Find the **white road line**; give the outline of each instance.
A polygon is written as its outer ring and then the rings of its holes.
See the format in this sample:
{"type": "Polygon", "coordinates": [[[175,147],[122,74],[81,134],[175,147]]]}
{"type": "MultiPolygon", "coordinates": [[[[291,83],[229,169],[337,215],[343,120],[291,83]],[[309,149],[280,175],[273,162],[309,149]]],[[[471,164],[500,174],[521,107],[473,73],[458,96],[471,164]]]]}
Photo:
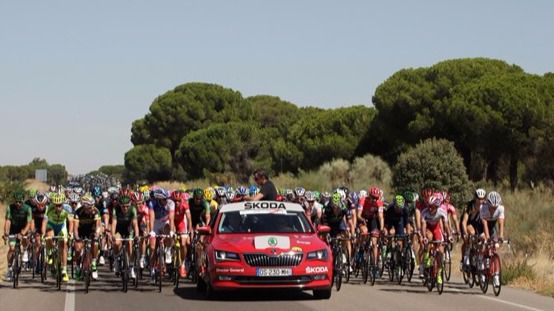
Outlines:
{"type": "Polygon", "coordinates": [[[527,306],[525,305],[520,304],[502,300],[497,298],[485,296],[476,296],[478,297],[502,303],[513,306],[521,308],[528,310],[535,311],[544,311],[544,310],[527,306]]]}
{"type": "MultiPolygon", "coordinates": [[[[478,295],[474,296],[477,297],[498,302],[517,307],[528,310],[535,311],[544,311],[544,310],[524,305],[507,301],[496,298],[483,295],[478,295]]],[[[459,292],[463,291],[455,288],[448,288],[448,290],[459,292]]]]}
{"type": "Polygon", "coordinates": [[[75,283],[73,279],[71,279],[68,283],[66,290],[65,300],[64,311],[75,311],[75,283]]]}

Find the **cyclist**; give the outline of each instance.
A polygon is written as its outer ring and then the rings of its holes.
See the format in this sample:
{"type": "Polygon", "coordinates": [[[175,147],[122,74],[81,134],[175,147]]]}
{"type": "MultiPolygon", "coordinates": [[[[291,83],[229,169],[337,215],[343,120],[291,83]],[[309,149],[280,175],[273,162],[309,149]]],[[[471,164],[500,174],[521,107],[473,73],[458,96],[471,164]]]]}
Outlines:
{"type": "Polygon", "coordinates": [[[502,204],[501,195],[497,192],[493,191],[488,193],[486,203],[481,205],[480,212],[480,217],[483,227],[484,238],[488,240],[492,237],[496,237],[502,242],[504,235],[504,207],[502,204]],[[499,228],[497,232],[496,225],[498,222],[499,228]]]}
{"type": "Polygon", "coordinates": [[[305,189],[302,187],[296,187],[294,190],[294,198],[292,202],[297,203],[301,205],[303,205],[305,200],[305,189]]]}
{"type": "Polygon", "coordinates": [[[142,270],[146,265],[146,252],[147,242],[146,238],[150,231],[149,220],[149,209],[147,203],[147,199],[149,196],[149,190],[145,196],[142,192],[135,192],[131,198],[133,202],[132,204],[136,207],[137,211],[137,217],[139,228],[139,232],[136,236],[141,238],[139,242],[140,244],[140,258],[139,265],[142,270]]]}
{"type": "MultiPolygon", "coordinates": [[[[332,197],[328,204],[323,207],[322,216],[322,224],[329,226],[331,228],[330,235],[332,238],[337,237],[345,239],[349,237],[350,232],[349,227],[352,224],[349,220],[351,217],[346,206],[342,204],[340,194],[335,192],[332,197]]],[[[348,250],[349,257],[351,253],[350,245],[347,240],[342,240],[342,247],[348,250]]]]}
{"type": "MultiPolygon", "coordinates": [[[[423,276],[424,264],[429,264],[429,247],[427,241],[443,241],[443,232],[447,232],[447,237],[450,237],[450,232],[448,226],[445,225],[447,215],[444,210],[440,208],[442,201],[440,193],[432,194],[427,203],[428,207],[423,210],[421,217],[422,233],[424,237],[424,247],[422,248],[423,254],[419,257],[423,257],[420,267],[420,275],[423,276]]],[[[441,254],[444,254],[444,247],[441,243],[438,248],[438,250],[441,254]]],[[[439,284],[443,281],[440,278],[437,280],[439,284]]]]}
{"type": "MultiPolygon", "coordinates": [[[[84,244],[81,238],[92,239],[91,245],[92,259],[91,267],[92,269],[92,278],[97,280],[98,274],[96,264],[96,259],[98,255],[98,245],[95,239],[100,235],[101,223],[100,213],[94,205],[96,200],[91,196],[93,195],[86,193],[81,199],[81,203],[82,207],[77,210],[74,215],[74,225],[75,247],[75,262],[79,263],[81,254],[84,244]]],[[[77,278],[80,278],[80,266],[77,269],[77,278]]]]}
{"type": "MultiPolygon", "coordinates": [[[[48,202],[48,198],[45,194],[41,192],[37,192],[33,199],[32,197],[31,203],[33,222],[31,226],[31,232],[34,232],[36,241],[39,241],[42,234],[45,234],[41,231],[42,229],[42,223],[48,202]]],[[[40,243],[35,243],[35,247],[34,251],[37,256],[34,257],[38,259],[38,253],[40,249],[40,243]]],[[[40,268],[38,264],[35,270],[38,273],[42,267],[40,268]]]]}
{"type": "Polygon", "coordinates": [[[186,199],[185,193],[177,190],[172,193],[171,197],[175,204],[175,219],[174,217],[176,231],[179,238],[180,246],[180,255],[182,259],[182,264],[179,268],[179,273],[182,278],[186,277],[187,273],[186,268],[185,261],[187,254],[187,249],[189,245],[189,241],[188,237],[189,231],[189,224],[191,224],[191,216],[188,203],[186,199]]]}
{"type": "MultiPolygon", "coordinates": [[[[55,193],[50,197],[51,203],[47,208],[42,225],[42,232],[44,232],[46,237],[50,238],[54,236],[60,236],[64,238],[57,243],[59,243],[58,247],[62,246],[61,258],[62,270],[62,277],[64,282],[69,282],[67,271],[68,236],[71,239],[73,230],[73,216],[71,213],[71,207],[64,203],[66,199],[65,195],[62,193],[55,193]]],[[[51,239],[47,239],[47,249],[49,250],[53,247],[53,243],[51,239]]],[[[47,263],[51,264],[52,262],[50,257],[47,263]]]]}
{"type": "Polygon", "coordinates": [[[303,206],[306,216],[314,226],[318,227],[317,226],[320,222],[322,214],[322,205],[318,202],[316,201],[314,193],[308,190],[305,194],[305,199],[306,199],[303,205],[303,206]]]}
{"type": "Polygon", "coordinates": [[[214,198],[216,194],[214,188],[212,187],[207,187],[204,191],[204,197],[207,202],[208,202],[210,209],[210,210],[211,219],[215,219],[214,218],[217,213],[219,207],[218,203],[214,198]]]}
{"type": "MultiPolygon", "coordinates": [[[[131,204],[131,199],[128,195],[128,193],[124,193],[119,198],[117,207],[113,210],[113,214],[111,226],[111,231],[113,238],[114,254],[120,254],[122,243],[121,239],[133,239],[134,235],[139,232],[136,207],[131,204]]],[[[129,240],[127,246],[126,252],[129,260],[131,273],[131,278],[135,279],[136,276],[133,264],[134,261],[132,256],[133,244],[133,240],[129,240]]],[[[117,274],[120,270],[117,261],[116,262],[115,269],[117,274]]]]}
{"type": "MultiPolygon", "coordinates": [[[[172,260],[171,255],[172,236],[173,238],[175,231],[174,215],[175,213],[175,203],[169,199],[169,194],[164,188],[158,188],[153,191],[154,200],[150,200],[149,205],[150,227],[151,225],[150,238],[150,260],[151,276],[155,277],[154,265],[156,262],[156,235],[165,234],[171,236],[165,239],[163,243],[166,248],[166,263],[170,264],[172,260]]],[[[159,263],[160,268],[163,263],[159,263]]],[[[158,245],[158,247],[162,247],[162,245],[158,245]]]]}
{"type": "Polygon", "coordinates": [[[462,216],[461,230],[463,241],[461,249],[463,256],[461,260],[460,265],[463,269],[467,269],[469,266],[469,251],[468,247],[469,241],[470,236],[475,235],[479,235],[483,233],[483,225],[480,218],[480,208],[485,201],[486,191],[480,188],[475,190],[474,197],[471,201],[468,202],[462,216]]]}
{"type": "MultiPolygon", "coordinates": [[[[23,261],[28,261],[28,254],[26,250],[27,249],[28,241],[21,238],[29,234],[32,224],[32,207],[24,203],[25,199],[25,192],[22,190],[15,190],[12,195],[13,203],[9,205],[6,211],[4,227],[4,232],[3,239],[6,240],[9,235],[17,235],[17,239],[22,239],[21,244],[24,250],[24,257],[26,256],[23,261]]],[[[11,268],[12,257],[15,250],[16,240],[11,238],[9,241],[9,249],[7,254],[8,270],[5,279],[10,281],[12,276],[12,266],[11,268]]]]}
{"type": "Polygon", "coordinates": [[[447,218],[446,225],[449,226],[450,230],[454,236],[456,234],[460,231],[459,228],[459,223],[456,209],[451,203],[451,197],[449,192],[443,190],[442,195],[443,199],[443,203],[441,206],[442,209],[446,211],[448,217],[447,218]],[[451,217],[452,221],[449,221],[451,217]]]}
{"type": "Polygon", "coordinates": [[[215,200],[218,204],[218,206],[223,206],[221,205],[227,204],[226,189],[223,187],[217,187],[215,190],[216,195],[215,196],[215,200]]]}
{"type": "MultiPolygon", "coordinates": [[[[384,203],[380,200],[381,194],[381,190],[377,187],[374,186],[369,189],[369,195],[365,200],[364,205],[358,208],[357,215],[358,224],[362,236],[360,242],[365,243],[368,233],[371,236],[372,250],[375,260],[378,260],[378,239],[381,232],[385,233],[384,224],[384,203]]],[[[377,262],[374,262],[375,266],[377,266],[377,262]]]]}
{"type": "MultiPolygon", "coordinates": [[[[405,227],[408,223],[408,209],[405,205],[405,198],[401,195],[396,195],[393,202],[389,204],[384,215],[385,221],[385,233],[391,236],[405,236],[405,227]]],[[[401,250],[403,246],[403,242],[400,238],[397,242],[401,250]]]]}

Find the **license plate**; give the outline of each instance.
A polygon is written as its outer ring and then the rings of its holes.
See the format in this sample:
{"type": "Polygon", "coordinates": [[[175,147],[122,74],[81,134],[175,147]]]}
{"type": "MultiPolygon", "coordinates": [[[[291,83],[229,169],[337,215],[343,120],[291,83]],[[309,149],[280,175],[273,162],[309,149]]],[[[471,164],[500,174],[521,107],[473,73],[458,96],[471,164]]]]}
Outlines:
{"type": "Polygon", "coordinates": [[[287,276],[291,276],[292,274],[292,269],[290,268],[258,268],[257,271],[257,276],[262,277],[287,276]]]}

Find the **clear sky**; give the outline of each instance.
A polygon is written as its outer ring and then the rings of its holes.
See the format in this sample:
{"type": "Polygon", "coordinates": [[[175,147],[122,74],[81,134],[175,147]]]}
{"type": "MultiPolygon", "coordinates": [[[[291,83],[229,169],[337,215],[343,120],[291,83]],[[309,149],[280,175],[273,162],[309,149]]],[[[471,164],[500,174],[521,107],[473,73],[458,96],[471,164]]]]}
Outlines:
{"type": "Polygon", "coordinates": [[[264,94],[274,95],[302,106],[336,107],[357,104],[370,105],[375,88],[400,68],[428,66],[445,59],[467,57],[499,58],[521,66],[528,72],[540,74],[554,70],[554,1],[482,1],[345,1],[303,0],[279,1],[186,1],[118,0],[72,1],[40,0],[32,1],[0,0],[0,136],[1,140],[0,165],[28,163],[34,157],[46,158],[50,163],[63,163],[71,173],[84,173],[106,164],[122,164],[124,153],[131,148],[130,131],[132,121],[145,115],[154,98],[179,84],[195,81],[215,83],[238,90],[245,96],[264,94]]]}

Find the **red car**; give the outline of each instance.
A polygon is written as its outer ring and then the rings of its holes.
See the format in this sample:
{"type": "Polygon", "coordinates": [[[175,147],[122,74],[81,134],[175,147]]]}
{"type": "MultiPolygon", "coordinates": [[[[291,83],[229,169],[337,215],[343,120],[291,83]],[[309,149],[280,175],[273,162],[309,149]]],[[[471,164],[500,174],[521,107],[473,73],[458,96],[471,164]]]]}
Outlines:
{"type": "Polygon", "coordinates": [[[332,279],[332,252],[328,245],[321,240],[318,235],[329,232],[329,227],[321,226],[317,232],[306,217],[303,208],[298,204],[273,201],[256,201],[235,203],[222,206],[210,227],[201,227],[198,234],[204,235],[196,249],[198,255],[196,263],[198,274],[197,288],[210,294],[217,291],[256,288],[291,288],[303,290],[312,290],[316,298],[329,299],[331,295],[332,279]]]}

